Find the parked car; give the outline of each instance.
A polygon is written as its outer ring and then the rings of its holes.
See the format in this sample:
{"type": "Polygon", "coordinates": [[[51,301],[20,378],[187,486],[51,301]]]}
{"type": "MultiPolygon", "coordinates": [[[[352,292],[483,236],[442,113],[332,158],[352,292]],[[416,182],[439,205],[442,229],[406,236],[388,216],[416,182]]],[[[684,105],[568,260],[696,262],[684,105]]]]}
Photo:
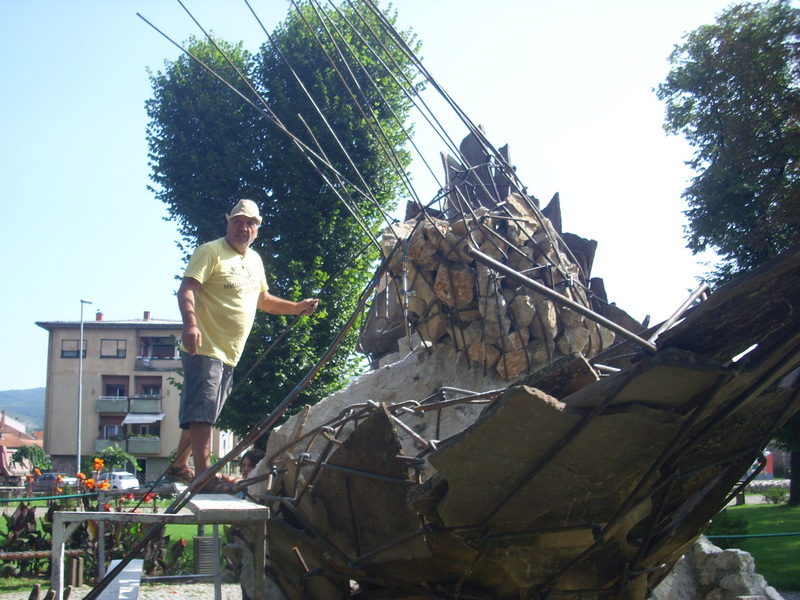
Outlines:
{"type": "Polygon", "coordinates": [[[75,487],[78,482],[77,478],[56,473],[43,473],[34,480],[32,488],[33,492],[53,492],[60,487],[62,488],[65,486],[75,487]],[[59,483],[59,477],[61,478],[59,483]]]}
{"type": "Polygon", "coordinates": [[[123,471],[119,471],[115,472],[102,473],[96,482],[100,483],[107,480],[110,484],[110,489],[122,490],[138,488],[140,484],[138,479],[134,474],[123,471]]]}
{"type": "Polygon", "coordinates": [[[177,493],[176,483],[168,480],[163,476],[161,477],[155,477],[150,479],[146,483],[139,487],[139,491],[146,493],[151,493],[163,495],[169,495],[177,493]]]}

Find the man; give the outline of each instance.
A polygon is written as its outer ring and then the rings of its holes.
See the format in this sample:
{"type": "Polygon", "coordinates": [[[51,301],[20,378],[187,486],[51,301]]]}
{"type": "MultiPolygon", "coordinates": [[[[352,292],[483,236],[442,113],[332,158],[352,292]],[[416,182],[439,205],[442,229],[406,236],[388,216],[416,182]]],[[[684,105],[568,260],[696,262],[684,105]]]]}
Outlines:
{"type": "MultiPolygon", "coordinates": [[[[177,295],[183,323],[181,353],[184,375],[178,420],[182,430],[178,456],[166,475],[170,478],[189,484],[196,473],[188,466],[189,455],[193,456],[195,469],[199,474],[210,467],[211,430],[231,390],[233,370],[240,358],[258,308],[272,314],[291,315],[311,315],[318,307],[318,299],[310,298],[295,302],[269,295],[263,264],[258,254],[249,248],[256,237],[262,220],[257,205],[252,201],[243,199],[236,204],[227,218],[227,236],[197,247],[189,262],[177,295]]],[[[210,493],[230,491],[231,485],[218,477],[204,485],[203,490],[210,493]]]]}

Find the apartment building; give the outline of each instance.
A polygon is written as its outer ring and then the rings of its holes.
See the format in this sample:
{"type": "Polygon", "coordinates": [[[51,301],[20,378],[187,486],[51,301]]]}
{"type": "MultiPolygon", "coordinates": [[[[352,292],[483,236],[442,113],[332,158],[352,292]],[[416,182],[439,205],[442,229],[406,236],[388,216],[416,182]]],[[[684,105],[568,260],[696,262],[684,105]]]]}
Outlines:
{"type": "MultiPolygon", "coordinates": [[[[178,411],[181,377],[177,370],[180,366],[178,347],[182,326],[180,321],[152,319],[149,311],[144,311],[142,319],[116,321],[108,320],[98,311],[93,320],[83,321],[83,343],[81,349],[81,321],[42,321],[35,323],[49,332],[45,411],[44,450],[50,457],[56,470],[70,474],[76,470],[78,446],[82,457],[92,457],[114,443],[136,457],[140,469],[137,475],[144,481],[163,472],[179,443],[178,411]],[[79,351],[83,355],[82,370],[79,351]]],[[[212,440],[212,455],[223,456],[233,448],[234,440],[230,433],[215,430],[212,440]]]]}

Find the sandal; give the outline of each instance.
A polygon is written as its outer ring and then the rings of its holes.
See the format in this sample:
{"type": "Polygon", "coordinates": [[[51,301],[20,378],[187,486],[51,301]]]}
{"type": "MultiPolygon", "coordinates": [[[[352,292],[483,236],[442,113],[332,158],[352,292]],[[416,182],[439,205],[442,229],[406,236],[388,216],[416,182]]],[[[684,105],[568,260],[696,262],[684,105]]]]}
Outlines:
{"type": "Polygon", "coordinates": [[[201,488],[195,493],[200,494],[234,494],[234,486],[217,476],[216,476],[201,486],[201,488]]]}
{"type": "Polygon", "coordinates": [[[194,470],[185,465],[180,467],[172,466],[165,472],[165,478],[169,481],[181,483],[188,486],[193,480],[195,475],[194,470]]]}

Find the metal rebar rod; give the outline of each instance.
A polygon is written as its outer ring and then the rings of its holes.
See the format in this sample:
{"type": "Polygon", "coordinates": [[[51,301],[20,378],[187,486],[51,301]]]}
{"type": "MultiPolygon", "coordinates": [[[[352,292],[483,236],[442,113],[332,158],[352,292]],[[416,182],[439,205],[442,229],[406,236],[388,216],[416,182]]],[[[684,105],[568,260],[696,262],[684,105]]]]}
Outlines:
{"type": "Polygon", "coordinates": [[[543,295],[549,299],[563,306],[571,309],[585,317],[590,319],[623,337],[632,343],[654,354],[658,348],[652,343],[644,339],[586,307],[567,298],[540,283],[525,276],[485,254],[471,246],[467,246],[464,252],[479,262],[491,268],[516,281],[525,287],[543,295]]]}
{"type": "Polygon", "coordinates": [[[309,458],[304,458],[303,463],[310,465],[318,465],[322,468],[338,471],[349,474],[402,485],[411,486],[417,485],[415,481],[376,473],[335,464],[329,462],[319,461],[309,458]]]}
{"type": "MultiPolygon", "coordinates": [[[[328,361],[341,342],[368,300],[371,291],[388,267],[392,254],[383,261],[370,282],[365,288],[353,313],[324,354],[282,402],[239,442],[228,454],[202,473],[197,475],[195,479],[171,504],[166,510],[165,514],[173,514],[185,506],[193,495],[199,490],[233,457],[237,456],[246,448],[253,444],[272,428],[286,410],[328,361]]],[[[153,525],[136,545],[120,561],[86,596],[84,600],[95,600],[115,577],[141,552],[149,541],[154,538],[164,525],[153,525]]]]}
{"type": "Polygon", "coordinates": [[[709,290],[709,285],[704,283],[696,289],[682,304],[648,339],[649,342],[654,342],[662,332],[669,328],[678,320],[683,316],[686,311],[696,300],[704,295],[709,290]]]}
{"type": "Polygon", "coordinates": [[[493,398],[483,398],[479,399],[467,398],[457,398],[459,399],[448,400],[436,403],[421,405],[412,409],[411,409],[414,413],[430,411],[431,410],[440,410],[447,407],[465,404],[487,404],[493,401],[493,398]]]}

